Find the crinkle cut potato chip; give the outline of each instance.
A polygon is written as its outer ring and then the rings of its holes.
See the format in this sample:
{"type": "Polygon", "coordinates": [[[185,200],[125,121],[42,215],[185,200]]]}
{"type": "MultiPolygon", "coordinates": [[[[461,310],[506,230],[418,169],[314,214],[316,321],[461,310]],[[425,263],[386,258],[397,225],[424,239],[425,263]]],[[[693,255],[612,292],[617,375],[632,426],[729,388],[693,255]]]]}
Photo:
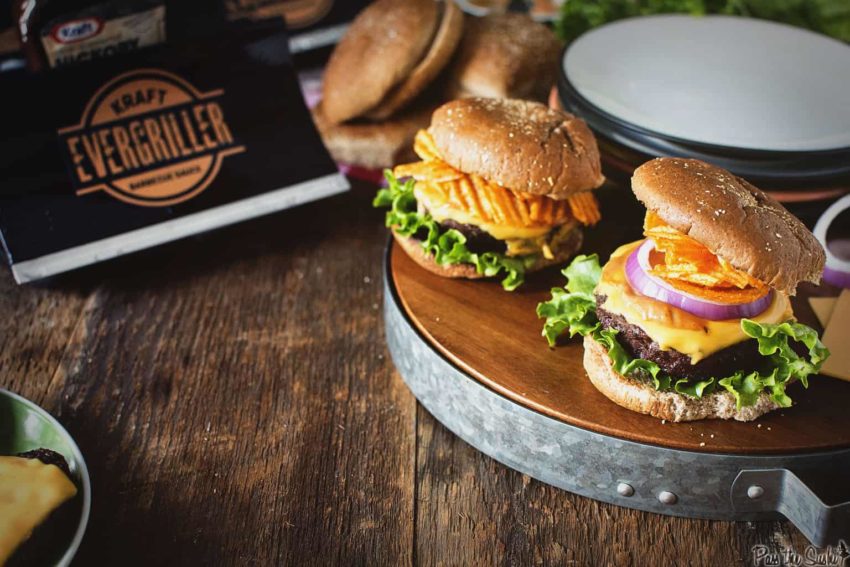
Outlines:
{"type": "Polygon", "coordinates": [[[665,223],[654,213],[650,211],[646,215],[644,235],[654,241],[656,252],[650,256],[651,274],[662,278],[678,289],[704,298],[730,303],[749,302],[765,295],[769,290],[764,283],[737,269],[724,260],[711,253],[707,247],[665,223]]]}
{"type": "Polygon", "coordinates": [[[570,204],[573,215],[579,222],[585,225],[594,225],[601,220],[601,216],[595,196],[589,192],[582,192],[569,197],[568,201],[570,204]]]}
{"type": "Polygon", "coordinates": [[[422,129],[415,138],[414,150],[423,161],[398,166],[392,171],[396,177],[411,177],[417,181],[419,193],[438,203],[447,203],[453,208],[472,215],[485,222],[521,227],[556,226],[574,219],[585,225],[597,224],[601,217],[595,197],[589,192],[577,194],[565,201],[555,200],[548,197],[517,193],[489,181],[478,175],[464,173],[454,168],[442,160],[429,133],[422,129]]]}

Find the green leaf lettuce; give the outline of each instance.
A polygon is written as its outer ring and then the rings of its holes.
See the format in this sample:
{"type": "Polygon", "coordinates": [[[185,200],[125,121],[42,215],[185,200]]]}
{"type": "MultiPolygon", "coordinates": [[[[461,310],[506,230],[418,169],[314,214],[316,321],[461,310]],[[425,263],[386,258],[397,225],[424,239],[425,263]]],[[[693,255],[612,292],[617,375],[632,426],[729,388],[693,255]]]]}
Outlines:
{"type": "Polygon", "coordinates": [[[388,169],[384,173],[388,186],[378,191],[373,201],[374,207],[389,207],[384,223],[401,236],[406,237],[417,235],[422,239],[422,246],[433,257],[435,262],[440,265],[470,264],[474,266],[478,274],[489,277],[502,276],[502,285],[505,290],[512,291],[524,283],[525,272],[538,258],[534,255],[511,257],[495,252],[476,253],[469,250],[466,245],[467,239],[462,233],[454,229],[443,229],[427,212],[419,212],[413,190],[415,181],[411,180],[401,183],[388,169]]]}
{"type": "Polygon", "coordinates": [[[734,394],[738,408],[754,405],[762,391],[767,391],[773,401],[782,407],[789,407],[793,402],[786,392],[787,385],[796,380],[808,388],[808,376],[817,373],[829,354],[813,329],[792,321],[775,324],[765,324],[742,318],[741,326],[744,333],[758,342],[759,353],[764,357],[763,369],[749,373],[739,372],[727,377],[714,377],[701,381],[669,377],[655,362],[631,357],[617,340],[615,329],[602,329],[596,314],[596,305],[593,293],[601,275],[598,255],[589,256],[579,256],[562,272],[568,280],[565,287],[551,289],[552,299],[537,306],[537,315],[545,320],[542,333],[552,347],[562,334],[590,336],[606,348],[614,370],[620,374],[651,383],[657,391],[673,391],[699,399],[721,388],[734,394]],[[792,343],[800,343],[807,348],[806,356],[799,356],[792,343]]]}

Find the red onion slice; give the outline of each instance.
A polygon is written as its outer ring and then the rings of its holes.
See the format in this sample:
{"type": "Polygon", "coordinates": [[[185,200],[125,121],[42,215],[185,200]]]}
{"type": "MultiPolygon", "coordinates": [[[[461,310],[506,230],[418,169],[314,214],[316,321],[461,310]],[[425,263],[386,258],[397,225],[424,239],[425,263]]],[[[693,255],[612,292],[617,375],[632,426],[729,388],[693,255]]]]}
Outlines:
{"type": "Polygon", "coordinates": [[[649,273],[650,268],[649,255],[655,248],[654,242],[648,239],[628,257],[625,271],[627,279],[634,290],[643,295],[657,300],[707,320],[722,320],[746,318],[753,317],[765,311],[771,304],[773,300],[773,291],[752,302],[731,304],[710,301],[677,289],[662,279],[649,273]]]}
{"type": "Polygon", "coordinates": [[[850,289],[850,271],[845,271],[838,269],[834,269],[828,266],[825,266],[823,274],[823,280],[827,283],[840,288],[850,289]]]}
{"type": "Polygon", "coordinates": [[[827,232],[830,226],[838,216],[850,207],[850,195],[845,195],[826,210],[817,222],[813,232],[825,249],[826,257],[826,264],[823,274],[823,280],[832,285],[843,288],[850,289],[850,259],[842,257],[834,252],[827,241],[827,232]]]}

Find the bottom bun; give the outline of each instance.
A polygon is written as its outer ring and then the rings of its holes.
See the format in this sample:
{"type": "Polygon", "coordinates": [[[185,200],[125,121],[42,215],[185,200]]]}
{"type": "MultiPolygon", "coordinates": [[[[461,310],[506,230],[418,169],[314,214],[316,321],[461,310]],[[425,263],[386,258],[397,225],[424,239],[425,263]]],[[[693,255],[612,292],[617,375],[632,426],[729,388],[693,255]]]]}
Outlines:
{"type": "Polygon", "coordinates": [[[419,130],[428,127],[434,105],[430,104],[420,104],[411,109],[407,109],[397,116],[382,122],[355,121],[332,125],[325,116],[320,103],[311,113],[325,145],[335,161],[372,169],[388,168],[400,163],[413,161],[417,158],[412,150],[414,137],[419,130]]]}
{"type": "MultiPolygon", "coordinates": [[[[441,265],[434,261],[434,257],[423,249],[421,241],[410,237],[401,236],[393,231],[394,239],[411,258],[422,267],[435,274],[443,277],[456,278],[479,279],[487,277],[478,273],[474,265],[470,264],[451,264],[441,265]]],[[[568,239],[559,245],[553,259],[539,258],[526,272],[531,272],[543,269],[550,266],[561,264],[573,256],[580,247],[583,240],[583,234],[580,228],[575,228],[568,239]]]]}
{"type": "Polygon", "coordinates": [[[704,419],[733,419],[739,421],[751,421],[780,407],[763,391],[754,405],[738,409],[734,395],[727,391],[716,391],[699,399],[671,391],[659,392],[647,383],[622,375],[613,369],[606,348],[590,336],[584,338],[584,366],[593,385],[608,398],[617,404],[631,410],[674,422],[694,421],[704,419]]]}

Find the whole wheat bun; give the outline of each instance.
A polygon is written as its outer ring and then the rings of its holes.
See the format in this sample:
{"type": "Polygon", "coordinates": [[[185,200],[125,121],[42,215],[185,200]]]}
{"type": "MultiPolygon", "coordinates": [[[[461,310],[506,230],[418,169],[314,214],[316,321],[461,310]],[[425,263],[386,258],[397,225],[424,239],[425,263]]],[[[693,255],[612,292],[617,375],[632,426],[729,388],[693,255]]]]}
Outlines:
{"type": "MultiPolygon", "coordinates": [[[[469,264],[440,265],[434,261],[433,256],[425,252],[420,241],[410,237],[401,236],[393,230],[393,238],[415,262],[428,271],[443,277],[454,278],[479,279],[486,277],[478,273],[473,265],[469,264]]],[[[569,239],[560,244],[554,255],[553,259],[549,260],[541,257],[537,262],[527,269],[527,272],[534,272],[553,265],[558,265],[563,263],[575,254],[583,242],[583,231],[577,227],[572,231],[569,239]]]]}
{"type": "Polygon", "coordinates": [[[698,160],[677,158],[657,158],[642,165],[636,169],[632,178],[632,189],[641,202],[668,224],[705,245],[711,252],[771,287],[792,295],[800,281],[820,282],[826,256],[821,245],[811,232],[779,203],[746,181],[723,169],[698,160]]]}
{"type": "Polygon", "coordinates": [[[528,15],[514,12],[467,18],[462,39],[448,71],[449,80],[448,95],[450,99],[471,96],[529,99],[545,101],[556,78],[559,62],[560,42],[549,28],[531,19],[528,15]]]}
{"type": "Polygon", "coordinates": [[[409,77],[412,71],[423,58],[432,42],[440,20],[440,6],[433,0],[376,0],[357,16],[343,38],[334,50],[325,69],[323,88],[323,102],[325,115],[330,123],[339,123],[362,115],[374,108],[386,97],[390,90],[409,77]]]}
{"type": "Polygon", "coordinates": [[[630,410],[673,422],[681,422],[708,419],[733,419],[739,421],[751,421],[780,407],[770,399],[768,393],[762,392],[754,405],[738,409],[734,395],[727,391],[716,391],[699,399],[675,392],[658,392],[650,385],[618,373],[612,368],[610,359],[604,346],[590,336],[585,336],[584,341],[584,367],[593,385],[603,394],[615,403],[630,410]]]}
{"type": "Polygon", "coordinates": [[[341,124],[333,124],[326,118],[322,102],[311,111],[314,121],[326,147],[336,162],[372,169],[388,168],[401,163],[413,161],[417,158],[412,149],[414,137],[419,130],[427,127],[436,104],[421,101],[388,120],[383,122],[352,121],[341,124]]]}
{"type": "Polygon", "coordinates": [[[429,130],[442,159],[455,168],[467,173],[479,175],[490,181],[514,191],[546,196],[556,199],[564,199],[575,193],[594,189],[604,182],[596,140],[585,122],[566,112],[551,109],[540,103],[524,100],[480,98],[476,97],[451,101],[441,106],[434,112],[429,130]]]}
{"type": "Polygon", "coordinates": [[[416,66],[402,83],[392,89],[380,103],[368,113],[369,118],[376,120],[384,120],[397,113],[428,87],[448,63],[453,55],[462,35],[464,24],[464,17],[463,13],[452,0],[445,0],[439,4],[442,8],[442,16],[431,45],[424,57],[416,66]]]}

